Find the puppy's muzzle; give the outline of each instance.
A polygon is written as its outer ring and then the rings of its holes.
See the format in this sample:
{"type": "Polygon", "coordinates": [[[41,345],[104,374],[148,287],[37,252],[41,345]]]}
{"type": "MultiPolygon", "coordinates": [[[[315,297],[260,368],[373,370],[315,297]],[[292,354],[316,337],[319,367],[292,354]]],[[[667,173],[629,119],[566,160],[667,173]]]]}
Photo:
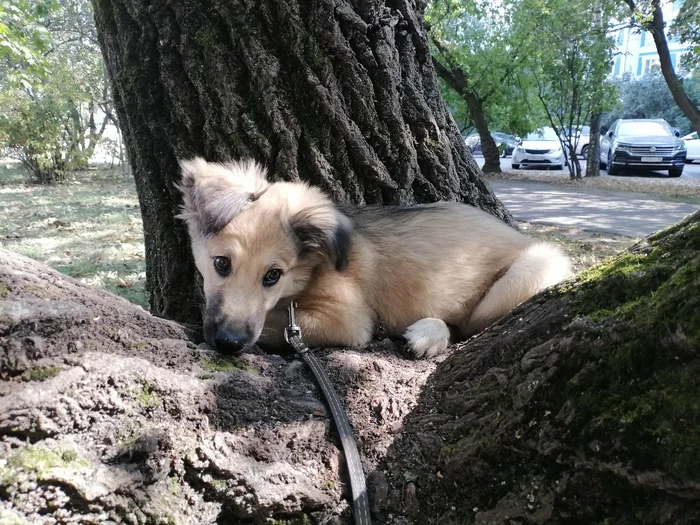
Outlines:
{"type": "Polygon", "coordinates": [[[216,329],[214,341],[216,349],[224,353],[238,353],[247,345],[250,340],[250,337],[246,329],[235,329],[221,326],[216,329]]]}

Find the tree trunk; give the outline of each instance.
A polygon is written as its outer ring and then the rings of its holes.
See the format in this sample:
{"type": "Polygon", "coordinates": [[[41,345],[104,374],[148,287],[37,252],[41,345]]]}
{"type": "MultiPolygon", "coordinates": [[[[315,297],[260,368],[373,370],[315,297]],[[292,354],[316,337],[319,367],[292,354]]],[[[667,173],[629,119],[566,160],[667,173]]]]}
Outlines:
{"type": "Polygon", "coordinates": [[[438,42],[434,41],[441,54],[451,64],[448,68],[433,57],[432,61],[438,75],[464,100],[475,128],[479,134],[484,160],[483,172],[500,172],[500,154],[489,129],[485,114],[484,101],[471,88],[465,73],[454,65],[443,45],[438,42]]]}
{"type": "Polygon", "coordinates": [[[485,173],[501,172],[500,161],[500,152],[490,132],[485,115],[483,103],[479,98],[473,95],[468,95],[464,97],[475,127],[479,134],[482,151],[484,158],[484,164],[481,170],[485,173]]]}
{"type": "Polygon", "coordinates": [[[184,225],[174,218],[181,199],[173,186],[179,176],[177,159],[199,155],[213,161],[251,156],[267,165],[272,179],[304,180],[319,186],[340,203],[405,204],[443,200],[456,200],[474,204],[510,222],[510,216],[483,181],[440,97],[424,31],[421,26],[423,3],[367,1],[353,5],[341,1],[319,0],[313,2],[265,0],[250,5],[242,1],[160,0],[102,0],[93,2],[99,37],[113,87],[115,104],[136,183],[143,216],[147,266],[147,282],[153,312],[176,320],[194,322],[200,319],[199,287],[184,225]]]}
{"type": "Polygon", "coordinates": [[[659,58],[660,67],[665,80],[674,99],[680,109],[692,124],[696,131],[700,132],[700,110],[694,102],[690,99],[685,90],[682,82],[675,72],[668,45],[665,29],[665,25],[662,8],[660,0],[652,0],[652,19],[648,26],[654,40],[659,58]]]}
{"type": "Polygon", "coordinates": [[[587,158],[586,177],[595,177],[600,175],[600,133],[602,117],[602,113],[596,112],[591,116],[588,154],[587,158]]]}
{"type": "MultiPolygon", "coordinates": [[[[386,339],[359,349],[317,350],[345,404],[360,446],[376,525],[443,524],[539,524],[604,523],[689,525],[700,522],[700,234],[700,212],[559,288],[538,295],[440,362],[404,359],[401,345],[386,339]]],[[[0,249],[0,500],[0,520],[4,523],[117,523],[228,524],[303,523],[351,525],[347,478],[336,435],[312,378],[299,361],[251,352],[232,360],[193,346],[180,326],[151,316],[123,299],[79,283],[32,260],[0,249]]]]}

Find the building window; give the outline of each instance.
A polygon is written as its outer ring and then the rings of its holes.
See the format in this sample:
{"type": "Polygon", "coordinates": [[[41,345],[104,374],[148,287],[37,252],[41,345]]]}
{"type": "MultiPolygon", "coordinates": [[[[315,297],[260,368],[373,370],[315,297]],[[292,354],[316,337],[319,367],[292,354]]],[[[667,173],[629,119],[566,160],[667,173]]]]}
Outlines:
{"type": "Polygon", "coordinates": [[[641,36],[640,47],[644,47],[646,43],[646,32],[642,31],[641,34],[641,36]]]}
{"type": "Polygon", "coordinates": [[[658,57],[651,57],[642,59],[640,60],[643,60],[643,74],[645,75],[651,72],[653,67],[658,65],[659,61],[658,57]]]}
{"type": "Polygon", "coordinates": [[[624,41],[624,29],[620,29],[618,32],[617,39],[617,43],[618,45],[622,45],[624,41]]]}
{"type": "Polygon", "coordinates": [[[618,56],[615,58],[614,67],[614,71],[613,75],[615,76],[619,76],[620,72],[620,67],[621,63],[620,56],[618,56]]]}

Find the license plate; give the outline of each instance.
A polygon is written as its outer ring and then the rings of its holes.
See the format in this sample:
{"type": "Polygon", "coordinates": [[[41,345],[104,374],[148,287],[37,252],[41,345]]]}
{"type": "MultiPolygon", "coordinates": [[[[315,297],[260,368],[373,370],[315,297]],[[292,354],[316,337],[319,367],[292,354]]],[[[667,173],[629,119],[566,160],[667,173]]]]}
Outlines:
{"type": "Polygon", "coordinates": [[[663,157],[642,157],[641,160],[643,162],[661,162],[663,161],[663,157]]]}
{"type": "Polygon", "coordinates": [[[533,155],[531,154],[527,156],[527,160],[544,160],[544,156],[542,155],[533,155]]]}

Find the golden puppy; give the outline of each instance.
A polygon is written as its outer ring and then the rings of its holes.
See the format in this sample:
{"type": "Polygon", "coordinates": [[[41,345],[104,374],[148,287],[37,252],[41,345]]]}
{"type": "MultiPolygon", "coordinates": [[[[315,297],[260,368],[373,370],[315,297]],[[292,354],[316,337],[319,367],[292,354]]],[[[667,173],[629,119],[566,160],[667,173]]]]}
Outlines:
{"type": "Polygon", "coordinates": [[[319,189],[303,183],[267,182],[263,168],[251,161],[216,164],[198,158],[181,162],[183,204],[181,216],[187,223],[196,264],[203,277],[206,300],[204,324],[205,340],[223,351],[237,351],[250,344],[284,346],[284,329],[287,323],[287,308],[291,300],[298,301],[297,322],[309,346],[360,345],[369,342],[379,321],[391,335],[403,335],[415,356],[428,357],[444,352],[450,343],[460,341],[488,326],[524,300],[561,280],[570,273],[570,261],[557,247],[528,238],[496,218],[472,206],[447,202],[408,207],[372,206],[338,209],[319,189]]]}

